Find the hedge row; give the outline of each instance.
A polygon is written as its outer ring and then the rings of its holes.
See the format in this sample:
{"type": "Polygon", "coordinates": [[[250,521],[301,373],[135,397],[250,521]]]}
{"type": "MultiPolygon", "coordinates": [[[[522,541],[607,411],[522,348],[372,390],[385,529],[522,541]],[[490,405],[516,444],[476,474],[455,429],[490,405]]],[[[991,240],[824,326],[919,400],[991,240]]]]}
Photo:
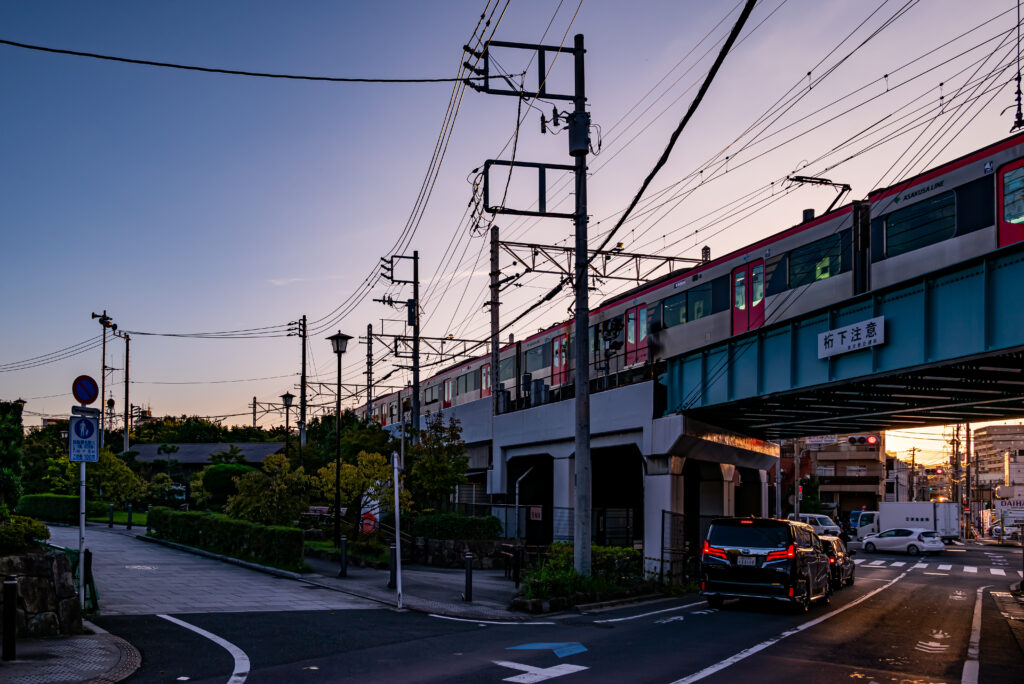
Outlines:
{"type": "MultiPolygon", "coordinates": [[[[17,514],[49,522],[72,524],[77,524],[79,520],[79,496],[71,495],[45,494],[29,494],[21,497],[16,510],[17,514]]],[[[103,502],[86,501],[87,516],[105,515],[109,506],[103,502]]]]}
{"type": "Polygon", "coordinates": [[[415,518],[412,524],[412,531],[414,536],[435,539],[468,540],[494,540],[500,537],[502,530],[500,519],[492,516],[484,517],[475,517],[449,513],[421,515],[415,518]]]}
{"type": "Polygon", "coordinates": [[[296,528],[263,525],[229,517],[222,514],[206,512],[182,512],[163,507],[155,507],[149,512],[148,525],[152,536],[239,559],[289,570],[301,570],[303,566],[302,558],[303,542],[302,531],[296,528]]]}

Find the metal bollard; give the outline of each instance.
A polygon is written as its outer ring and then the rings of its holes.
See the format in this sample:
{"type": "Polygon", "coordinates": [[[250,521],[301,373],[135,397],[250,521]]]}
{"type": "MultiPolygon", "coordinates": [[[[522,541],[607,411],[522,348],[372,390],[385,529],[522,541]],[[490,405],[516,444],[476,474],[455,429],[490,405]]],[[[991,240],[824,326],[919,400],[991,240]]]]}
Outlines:
{"type": "Polygon", "coordinates": [[[108,528],[113,528],[114,524],[114,504],[110,502],[109,507],[109,513],[108,528]]]}
{"type": "Polygon", "coordinates": [[[513,579],[515,588],[518,589],[520,585],[521,572],[523,560],[522,551],[521,547],[516,547],[514,551],[513,562],[513,579]]]}
{"type": "Polygon", "coordinates": [[[338,578],[347,578],[347,573],[348,558],[347,555],[347,536],[342,534],[340,542],[340,566],[338,574],[338,578]]]}
{"type": "Polygon", "coordinates": [[[462,599],[466,602],[472,602],[472,573],[473,557],[472,553],[468,552],[465,555],[465,591],[462,599]]]}
{"type": "Polygon", "coordinates": [[[18,589],[17,577],[11,576],[3,581],[3,606],[2,627],[3,631],[2,644],[2,661],[11,661],[16,659],[16,634],[17,630],[16,617],[18,589]]]}
{"type": "Polygon", "coordinates": [[[127,522],[126,529],[131,531],[133,523],[133,515],[132,504],[128,503],[127,506],[127,522]]]}
{"type": "Polygon", "coordinates": [[[396,589],[397,585],[396,577],[397,575],[397,558],[396,545],[391,543],[390,548],[390,573],[387,588],[392,589],[396,589]]]}

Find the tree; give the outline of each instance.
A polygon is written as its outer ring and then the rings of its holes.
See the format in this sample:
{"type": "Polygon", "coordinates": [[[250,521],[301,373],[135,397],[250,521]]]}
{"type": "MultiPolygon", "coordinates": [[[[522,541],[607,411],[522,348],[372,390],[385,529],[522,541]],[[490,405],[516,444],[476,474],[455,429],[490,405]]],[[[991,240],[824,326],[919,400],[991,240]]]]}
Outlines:
{"type": "Polygon", "coordinates": [[[127,503],[139,501],[145,493],[145,486],[142,480],[130,469],[126,463],[115,455],[107,446],[100,450],[98,462],[88,466],[86,470],[86,483],[90,494],[90,498],[104,500],[122,506],[127,503]]]}
{"type": "Polygon", "coordinates": [[[4,509],[13,509],[19,500],[22,490],[21,478],[22,472],[24,435],[22,424],[22,405],[16,402],[0,402],[0,515],[4,509]]]}
{"type": "MultiPolygon", "coordinates": [[[[354,529],[358,532],[358,521],[364,508],[372,504],[380,511],[386,512],[394,510],[393,487],[393,469],[387,458],[378,453],[359,452],[355,464],[345,463],[340,467],[340,501],[349,508],[346,517],[353,525],[354,529]]],[[[329,465],[319,469],[311,479],[311,487],[322,497],[333,505],[335,489],[335,466],[329,465]]],[[[409,491],[401,491],[400,500],[403,512],[410,510],[412,501],[409,491]]]]}
{"type": "Polygon", "coordinates": [[[22,481],[24,493],[49,493],[74,494],[77,490],[77,464],[71,464],[68,459],[68,441],[61,433],[68,431],[68,420],[63,420],[52,424],[31,429],[25,436],[22,481]]]}
{"type": "Polygon", "coordinates": [[[226,463],[241,464],[245,464],[245,458],[243,452],[238,446],[231,444],[228,450],[215,453],[210,455],[209,459],[212,464],[222,464],[226,463]]]}
{"type": "Polygon", "coordinates": [[[448,510],[456,486],[465,483],[468,466],[465,443],[461,438],[461,427],[458,419],[452,418],[445,425],[440,413],[426,416],[426,429],[421,433],[419,442],[409,447],[408,487],[419,510],[448,510]]]}
{"type": "Polygon", "coordinates": [[[288,458],[281,454],[275,454],[268,457],[263,465],[263,470],[250,472],[236,480],[238,493],[230,497],[225,511],[229,516],[269,525],[293,525],[301,512],[306,508],[305,491],[308,479],[302,467],[292,472],[288,458]]]}
{"type": "Polygon", "coordinates": [[[173,506],[177,500],[173,479],[166,473],[156,473],[146,486],[146,498],[149,503],[155,506],[173,506]]]}
{"type": "Polygon", "coordinates": [[[238,493],[236,481],[240,478],[259,469],[249,465],[234,463],[221,463],[207,466],[190,480],[192,496],[198,505],[202,505],[212,510],[221,510],[227,503],[230,497],[238,493]]]}

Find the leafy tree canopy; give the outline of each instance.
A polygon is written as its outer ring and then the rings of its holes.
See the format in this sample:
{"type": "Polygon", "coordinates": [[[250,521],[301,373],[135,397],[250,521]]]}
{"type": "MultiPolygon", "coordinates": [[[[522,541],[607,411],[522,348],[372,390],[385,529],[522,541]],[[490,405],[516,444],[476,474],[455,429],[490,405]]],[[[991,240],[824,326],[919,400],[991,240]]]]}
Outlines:
{"type": "Polygon", "coordinates": [[[465,443],[461,438],[461,426],[457,419],[451,418],[446,425],[440,414],[427,415],[425,430],[421,432],[419,442],[408,449],[408,459],[406,470],[409,475],[407,485],[419,510],[432,510],[445,511],[450,509],[452,496],[457,485],[465,483],[469,460],[467,456],[465,443]]]}
{"type": "Polygon", "coordinates": [[[306,506],[305,492],[308,480],[302,467],[293,471],[287,458],[281,454],[275,454],[268,457],[264,463],[263,470],[250,472],[236,480],[238,493],[229,498],[225,511],[230,516],[267,525],[293,525],[306,506]]]}

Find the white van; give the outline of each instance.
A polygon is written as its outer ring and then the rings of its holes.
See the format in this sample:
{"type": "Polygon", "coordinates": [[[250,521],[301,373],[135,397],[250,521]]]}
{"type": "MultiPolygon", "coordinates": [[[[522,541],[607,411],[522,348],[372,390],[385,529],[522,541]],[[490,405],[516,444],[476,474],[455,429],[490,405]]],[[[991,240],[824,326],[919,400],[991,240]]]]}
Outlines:
{"type": "MultiPolygon", "coordinates": [[[[809,514],[801,513],[799,516],[799,521],[812,526],[816,534],[837,536],[841,534],[841,529],[832,519],[825,515],[821,514],[809,514]]],[[[790,520],[796,520],[798,519],[796,514],[791,513],[786,518],[790,520]]]]}

